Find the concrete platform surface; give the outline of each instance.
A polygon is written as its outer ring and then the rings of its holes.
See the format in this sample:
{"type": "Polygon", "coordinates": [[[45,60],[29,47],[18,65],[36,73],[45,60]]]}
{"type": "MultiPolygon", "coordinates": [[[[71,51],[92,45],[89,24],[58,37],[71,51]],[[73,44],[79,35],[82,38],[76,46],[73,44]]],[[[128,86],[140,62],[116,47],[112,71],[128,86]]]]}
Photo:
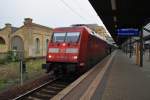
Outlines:
{"type": "Polygon", "coordinates": [[[53,98],[52,100],[150,100],[150,62],[146,53],[144,56],[144,65],[143,67],[139,67],[139,66],[135,64],[135,55],[131,58],[120,50],[117,50],[103,60],[88,72],[83,75],[76,81],[69,86],[53,98]]]}
{"type": "Polygon", "coordinates": [[[150,61],[147,60],[147,56],[145,54],[144,59],[144,65],[142,68],[140,67],[135,64],[135,58],[130,58],[125,54],[123,52],[118,50],[117,53],[117,54],[114,58],[110,71],[107,78],[104,81],[105,84],[102,85],[102,84],[97,87],[97,89],[95,93],[92,98],[92,100],[150,100],[150,61]]]}

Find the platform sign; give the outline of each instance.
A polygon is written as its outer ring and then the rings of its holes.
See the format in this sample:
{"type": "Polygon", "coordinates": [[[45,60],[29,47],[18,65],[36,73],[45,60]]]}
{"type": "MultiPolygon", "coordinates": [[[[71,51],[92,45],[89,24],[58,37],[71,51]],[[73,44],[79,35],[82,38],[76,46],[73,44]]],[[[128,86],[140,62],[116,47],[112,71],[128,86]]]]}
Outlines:
{"type": "Polygon", "coordinates": [[[139,30],[134,28],[125,28],[123,29],[117,29],[117,34],[120,36],[139,36],[139,30]]]}

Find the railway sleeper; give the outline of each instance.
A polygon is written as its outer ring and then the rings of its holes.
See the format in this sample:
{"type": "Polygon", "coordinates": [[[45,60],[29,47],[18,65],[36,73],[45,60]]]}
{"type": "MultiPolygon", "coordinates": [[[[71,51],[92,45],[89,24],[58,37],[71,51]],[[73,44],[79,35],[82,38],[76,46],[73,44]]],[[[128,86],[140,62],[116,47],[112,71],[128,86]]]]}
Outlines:
{"type": "Polygon", "coordinates": [[[59,87],[51,86],[47,86],[47,88],[57,90],[61,90],[63,88],[59,87]]]}
{"type": "Polygon", "coordinates": [[[44,93],[40,91],[41,92],[37,92],[36,94],[43,97],[52,97],[53,95],[45,93],[44,93]]]}
{"type": "Polygon", "coordinates": [[[41,93],[50,94],[54,95],[58,92],[56,91],[44,89],[39,92],[41,93]]]}
{"type": "Polygon", "coordinates": [[[42,90],[49,93],[53,95],[57,94],[58,92],[59,91],[61,90],[56,90],[46,89],[44,90],[42,90]]]}
{"type": "Polygon", "coordinates": [[[24,99],[27,100],[43,100],[35,97],[30,96],[24,99]]]}
{"type": "Polygon", "coordinates": [[[48,95],[37,93],[34,94],[30,97],[34,97],[42,100],[49,100],[49,98],[50,98],[54,95],[48,95]]]}
{"type": "Polygon", "coordinates": [[[52,84],[53,87],[57,87],[62,88],[62,89],[66,87],[66,85],[58,84],[52,84]]]}

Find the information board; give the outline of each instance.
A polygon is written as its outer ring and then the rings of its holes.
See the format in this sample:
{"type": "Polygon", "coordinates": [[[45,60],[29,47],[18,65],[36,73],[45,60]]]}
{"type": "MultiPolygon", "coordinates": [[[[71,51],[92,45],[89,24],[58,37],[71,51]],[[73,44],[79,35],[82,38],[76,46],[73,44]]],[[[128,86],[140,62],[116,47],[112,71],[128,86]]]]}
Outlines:
{"type": "Polygon", "coordinates": [[[117,29],[117,34],[120,36],[139,36],[139,30],[137,29],[131,28],[128,28],[124,29],[117,29]]]}

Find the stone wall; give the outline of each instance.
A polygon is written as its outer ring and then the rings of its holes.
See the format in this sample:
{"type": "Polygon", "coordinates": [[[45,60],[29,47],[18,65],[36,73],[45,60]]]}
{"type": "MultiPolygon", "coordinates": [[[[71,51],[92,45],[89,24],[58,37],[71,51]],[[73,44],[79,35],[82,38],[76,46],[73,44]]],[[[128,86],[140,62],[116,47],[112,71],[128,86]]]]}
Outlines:
{"type": "Polygon", "coordinates": [[[33,23],[31,18],[26,18],[24,21],[24,25],[23,25],[14,32],[12,32],[12,30],[11,25],[7,25],[4,29],[0,30],[0,37],[2,37],[6,42],[6,43],[5,47],[0,47],[0,53],[10,51],[8,50],[12,50],[14,49],[14,44],[13,43],[16,43],[17,40],[15,40],[15,37],[18,37],[22,42],[22,44],[19,44],[18,42],[18,45],[16,44],[15,45],[17,45],[16,47],[17,50],[18,47],[17,46],[20,46],[22,45],[23,50],[22,48],[21,50],[23,51],[26,58],[35,57],[42,57],[46,55],[47,51],[47,41],[50,40],[52,32],[52,29],[48,27],[33,23]],[[37,46],[37,38],[39,42],[37,46]],[[37,47],[38,47],[39,51],[37,53],[37,47]]]}
{"type": "Polygon", "coordinates": [[[0,30],[0,39],[4,41],[6,43],[0,43],[0,53],[4,53],[8,51],[9,49],[9,43],[11,31],[11,24],[6,24],[4,28],[0,30]]]}

